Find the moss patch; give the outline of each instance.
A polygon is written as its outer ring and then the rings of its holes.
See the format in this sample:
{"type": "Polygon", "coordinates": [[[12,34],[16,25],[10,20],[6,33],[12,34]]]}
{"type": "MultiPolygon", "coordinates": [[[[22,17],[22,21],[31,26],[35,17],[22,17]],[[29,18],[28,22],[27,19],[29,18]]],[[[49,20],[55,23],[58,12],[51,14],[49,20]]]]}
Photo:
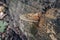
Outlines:
{"type": "Polygon", "coordinates": [[[0,21],[0,32],[4,32],[4,29],[7,27],[5,26],[9,23],[2,21],[0,21]]]}

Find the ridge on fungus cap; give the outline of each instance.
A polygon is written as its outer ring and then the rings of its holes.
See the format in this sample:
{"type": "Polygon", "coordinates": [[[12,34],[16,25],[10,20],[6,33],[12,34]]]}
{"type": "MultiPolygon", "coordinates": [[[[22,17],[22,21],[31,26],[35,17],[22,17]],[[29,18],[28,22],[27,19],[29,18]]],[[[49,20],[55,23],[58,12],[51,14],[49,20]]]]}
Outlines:
{"type": "Polygon", "coordinates": [[[20,16],[20,19],[27,21],[35,22],[39,22],[38,21],[41,16],[43,14],[39,12],[37,13],[32,13],[24,14],[20,16]]]}
{"type": "Polygon", "coordinates": [[[56,19],[58,15],[58,13],[56,13],[56,10],[58,12],[59,9],[60,11],[60,9],[54,8],[47,10],[46,15],[45,13],[45,17],[52,19],[56,19]]]}

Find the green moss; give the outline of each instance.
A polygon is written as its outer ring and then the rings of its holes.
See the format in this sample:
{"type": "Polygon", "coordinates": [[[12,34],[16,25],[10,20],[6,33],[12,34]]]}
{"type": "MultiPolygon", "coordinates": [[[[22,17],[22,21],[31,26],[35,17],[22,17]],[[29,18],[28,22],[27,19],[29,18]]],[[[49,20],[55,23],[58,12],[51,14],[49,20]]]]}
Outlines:
{"type": "Polygon", "coordinates": [[[1,37],[0,40],[2,40],[1,37]]]}
{"type": "Polygon", "coordinates": [[[0,32],[4,32],[5,27],[6,29],[7,22],[1,21],[0,22],[0,32]]]}

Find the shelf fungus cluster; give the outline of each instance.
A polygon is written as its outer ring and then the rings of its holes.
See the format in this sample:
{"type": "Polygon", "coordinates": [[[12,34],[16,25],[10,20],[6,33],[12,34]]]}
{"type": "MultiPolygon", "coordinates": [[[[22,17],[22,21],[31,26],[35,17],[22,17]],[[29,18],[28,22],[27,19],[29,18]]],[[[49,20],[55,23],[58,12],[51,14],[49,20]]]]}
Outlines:
{"type": "Polygon", "coordinates": [[[1,19],[5,18],[3,17],[6,16],[5,12],[6,8],[5,10],[6,6],[7,8],[6,4],[5,4],[1,2],[0,3],[0,19],[1,19]]]}
{"type": "MultiPolygon", "coordinates": [[[[60,9],[57,9],[57,8],[52,8],[46,11],[46,13],[39,12],[39,13],[29,13],[29,14],[24,14],[23,16],[22,15],[20,15],[20,19],[24,21],[22,23],[25,25],[22,29],[25,31],[25,34],[27,34],[28,35],[29,34],[29,36],[35,38],[35,40],[39,39],[38,40],[42,40],[39,38],[44,37],[45,38],[45,40],[58,40],[59,38],[57,37],[58,32],[57,31],[59,31],[60,34],[60,31],[57,29],[60,28],[57,24],[58,21],[57,20],[59,20],[60,17],[60,9]],[[31,26],[32,24],[35,24],[35,26],[34,27],[37,28],[35,30],[37,29],[37,32],[32,36],[32,33],[30,33],[31,30],[33,31],[33,29],[25,29],[25,28],[31,28],[31,26]],[[30,25],[29,27],[27,26],[28,24],[27,22],[29,22],[30,25]],[[30,30],[29,32],[27,30],[30,30]],[[27,23],[26,25],[25,23],[27,23]],[[30,24],[31,22],[32,24],[30,24]],[[40,36],[38,37],[38,35],[40,36]],[[38,38],[36,38],[37,36],[38,38]],[[24,22],[26,22],[24,23],[24,22]],[[49,38],[49,37],[51,37],[49,38]],[[33,20],[33,21],[32,20],[33,20]]],[[[60,21],[59,21],[59,24],[60,24],[60,21]]],[[[33,27],[33,26],[32,26],[33,27]]]]}

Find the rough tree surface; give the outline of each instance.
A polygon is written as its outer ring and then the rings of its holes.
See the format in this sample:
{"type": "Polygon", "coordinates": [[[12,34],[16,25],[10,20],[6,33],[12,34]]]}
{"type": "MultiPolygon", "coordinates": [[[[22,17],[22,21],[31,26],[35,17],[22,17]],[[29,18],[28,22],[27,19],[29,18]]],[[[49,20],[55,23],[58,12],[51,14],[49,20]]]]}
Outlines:
{"type": "Polygon", "coordinates": [[[0,40],[60,40],[60,0],[0,0],[1,1],[0,4],[0,38],[3,38],[0,40]],[[2,1],[3,4],[1,4],[2,1]],[[2,32],[1,30],[2,28],[2,32]],[[2,11],[3,10],[5,11],[2,11]]]}

